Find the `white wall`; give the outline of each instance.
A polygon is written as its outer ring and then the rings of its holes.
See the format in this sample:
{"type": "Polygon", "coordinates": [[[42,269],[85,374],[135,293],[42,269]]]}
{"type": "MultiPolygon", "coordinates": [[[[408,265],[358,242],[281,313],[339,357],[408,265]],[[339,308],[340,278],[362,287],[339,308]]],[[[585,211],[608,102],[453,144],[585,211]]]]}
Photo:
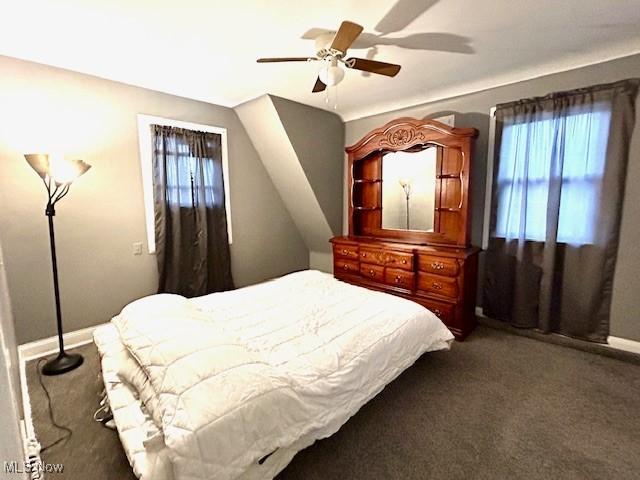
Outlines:
{"type": "MultiPolygon", "coordinates": [[[[15,461],[21,464],[25,458],[19,424],[22,413],[17,350],[13,321],[9,299],[2,250],[0,245],[0,468],[4,468],[4,462],[11,462],[15,461]]],[[[26,475],[7,475],[7,478],[26,478],[26,475]]]]}

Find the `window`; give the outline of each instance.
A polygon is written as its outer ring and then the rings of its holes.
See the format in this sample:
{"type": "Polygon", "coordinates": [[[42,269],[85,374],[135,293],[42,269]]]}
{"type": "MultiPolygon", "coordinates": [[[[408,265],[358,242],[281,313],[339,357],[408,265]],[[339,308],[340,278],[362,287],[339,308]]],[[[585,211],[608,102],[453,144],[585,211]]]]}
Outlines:
{"type": "Polygon", "coordinates": [[[216,203],[214,186],[206,180],[213,178],[213,171],[215,168],[215,163],[213,159],[203,158],[201,167],[196,157],[191,155],[189,144],[183,143],[178,143],[175,145],[178,150],[177,155],[177,171],[171,170],[167,178],[167,196],[170,203],[181,207],[190,208],[195,204],[200,195],[196,195],[200,182],[195,182],[193,177],[198,178],[202,173],[204,180],[204,196],[207,200],[207,205],[212,205],[216,203]]]}
{"type": "MultiPolygon", "coordinates": [[[[153,194],[152,147],[151,125],[172,126],[192,130],[216,133],[221,135],[222,157],[226,215],[229,244],[232,244],[231,215],[229,188],[228,159],[226,129],[222,128],[180,121],[145,115],[138,115],[138,123],[139,143],[143,188],[148,248],[149,253],[155,253],[155,218],[153,194]]],[[[173,191],[171,197],[175,199],[175,203],[185,206],[191,205],[192,179],[191,175],[197,174],[195,162],[193,158],[190,163],[185,163],[178,175],[167,179],[169,186],[173,191]]],[[[184,152],[188,153],[189,145],[179,145],[180,150],[185,148],[184,152]]],[[[213,195],[213,189],[207,189],[206,195],[213,195]]]]}
{"type": "Polygon", "coordinates": [[[599,105],[586,111],[573,111],[568,115],[557,117],[550,116],[531,122],[505,125],[502,132],[497,180],[497,206],[496,237],[517,238],[522,235],[528,240],[545,241],[547,232],[547,209],[551,186],[560,181],[560,205],[557,241],[570,244],[590,244],[595,240],[601,186],[604,171],[611,112],[605,105],[599,105]]]}

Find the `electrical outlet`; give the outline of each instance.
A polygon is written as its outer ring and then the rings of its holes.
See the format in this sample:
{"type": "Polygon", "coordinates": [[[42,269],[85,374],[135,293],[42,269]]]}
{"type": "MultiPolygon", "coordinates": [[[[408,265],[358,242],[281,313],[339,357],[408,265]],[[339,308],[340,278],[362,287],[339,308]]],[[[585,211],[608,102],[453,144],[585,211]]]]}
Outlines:
{"type": "Polygon", "coordinates": [[[132,245],[133,256],[134,255],[141,255],[142,253],[142,242],[134,242],[132,245]]]}

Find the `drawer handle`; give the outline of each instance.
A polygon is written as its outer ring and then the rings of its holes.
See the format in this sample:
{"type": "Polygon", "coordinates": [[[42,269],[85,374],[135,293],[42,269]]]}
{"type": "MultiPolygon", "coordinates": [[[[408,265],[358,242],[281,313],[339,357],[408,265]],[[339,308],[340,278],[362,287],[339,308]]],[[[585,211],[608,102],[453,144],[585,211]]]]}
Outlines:
{"type": "Polygon", "coordinates": [[[442,315],[442,314],[441,310],[440,310],[436,308],[432,311],[437,315],[435,316],[441,317],[442,315]]]}
{"type": "Polygon", "coordinates": [[[347,255],[348,254],[348,250],[344,249],[342,251],[343,255],[347,255]]]}
{"type": "Polygon", "coordinates": [[[396,275],[394,280],[396,284],[397,283],[401,283],[403,281],[403,277],[399,275],[396,275]]]}
{"type": "Polygon", "coordinates": [[[432,262],[431,267],[435,270],[441,270],[445,268],[444,263],[435,261],[436,262],[432,262]]]}
{"type": "Polygon", "coordinates": [[[368,272],[371,277],[374,277],[375,275],[375,271],[371,269],[372,270],[368,270],[370,271],[368,272]]]}
{"type": "Polygon", "coordinates": [[[441,290],[443,287],[443,285],[437,282],[433,282],[432,285],[433,289],[437,290],[441,290]]]}
{"type": "Polygon", "coordinates": [[[348,264],[344,264],[343,267],[344,270],[349,270],[349,266],[348,264]]]}
{"type": "Polygon", "coordinates": [[[366,253],[362,253],[361,255],[364,259],[366,257],[366,253]]]}
{"type": "Polygon", "coordinates": [[[402,264],[407,264],[407,260],[405,259],[403,259],[402,262],[402,264]]]}

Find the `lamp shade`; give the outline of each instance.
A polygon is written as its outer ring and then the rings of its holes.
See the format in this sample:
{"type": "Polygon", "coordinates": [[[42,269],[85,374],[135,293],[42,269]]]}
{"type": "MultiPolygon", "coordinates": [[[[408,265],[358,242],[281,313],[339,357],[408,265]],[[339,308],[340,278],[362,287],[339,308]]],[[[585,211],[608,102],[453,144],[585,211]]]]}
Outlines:
{"type": "Polygon", "coordinates": [[[25,154],[25,158],[29,164],[36,172],[43,179],[47,177],[52,178],[57,185],[69,184],[89,170],[92,166],[81,160],[77,159],[71,160],[66,160],[63,156],[59,156],[44,154],[25,154]]]}
{"type": "Polygon", "coordinates": [[[68,160],[61,156],[51,156],[49,163],[49,174],[56,184],[70,184],[77,178],[84,174],[91,166],[83,161],[78,159],[72,160],[68,160]]]}
{"type": "Polygon", "coordinates": [[[29,164],[36,172],[41,178],[45,178],[48,173],[49,167],[49,159],[47,154],[25,154],[24,156],[29,164]]]}

